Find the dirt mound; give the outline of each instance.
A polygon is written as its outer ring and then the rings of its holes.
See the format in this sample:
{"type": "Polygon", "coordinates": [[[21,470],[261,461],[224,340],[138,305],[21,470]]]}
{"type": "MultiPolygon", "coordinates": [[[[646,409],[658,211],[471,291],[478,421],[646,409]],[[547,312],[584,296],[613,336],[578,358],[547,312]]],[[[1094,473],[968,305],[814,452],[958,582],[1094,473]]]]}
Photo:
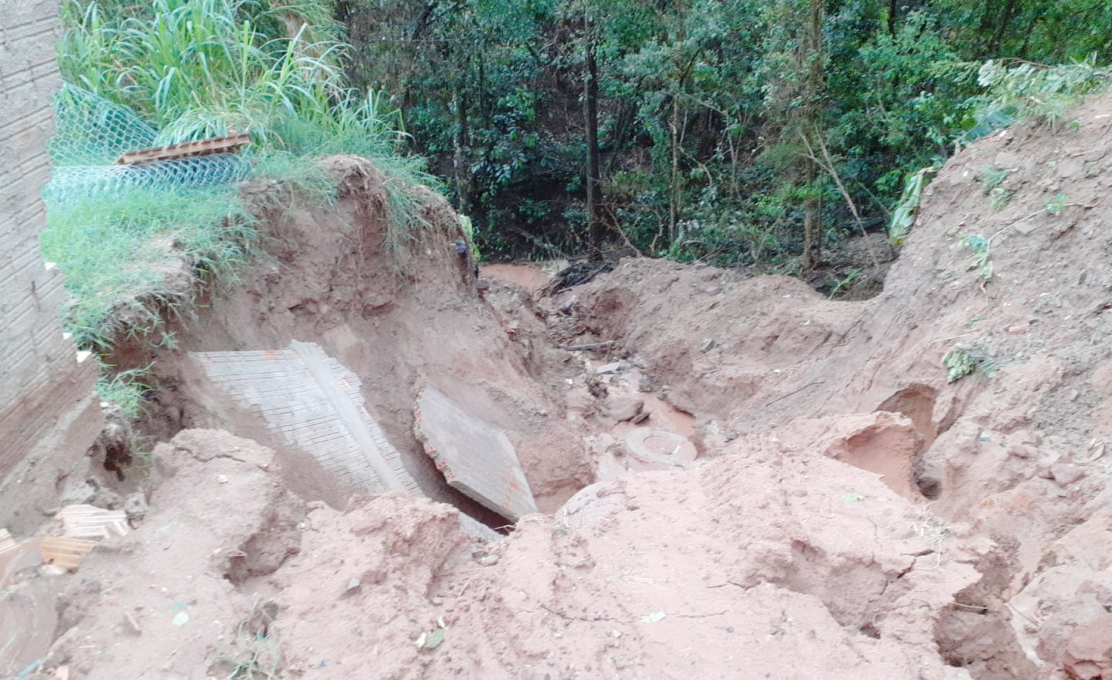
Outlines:
{"type": "MultiPolygon", "coordinates": [[[[867,302],[831,303],[795,280],[774,277],[740,280],[731,272],[652,261],[626,261],[614,272],[541,305],[552,319],[572,311],[565,342],[614,341],[615,353],[630,352],[673,403],[699,416],[700,436],[708,455],[718,455],[727,439],[744,432],[790,432],[814,419],[849,413],[899,412],[915,432],[882,448],[910,452],[916,492],[941,517],[967,522],[996,541],[1004,559],[996,563],[996,592],[983,593],[1009,605],[1004,614],[1045,675],[1063,663],[1067,629],[1043,630],[1052,610],[1057,622],[1083,623],[1096,615],[1092,585],[1108,565],[1087,563],[1083,556],[1103,551],[1108,466],[1102,455],[1110,432],[1112,343],[1106,331],[1112,305],[1105,216],[1112,208],[1107,177],[1112,173],[1112,130],[1105,113],[1112,99],[1104,96],[1072,112],[1077,124],[1058,134],[1028,126],[1006,130],[955,156],[928,189],[919,221],[880,296],[867,302]],[[950,384],[942,357],[953,350],[997,373],[991,378],[975,373],[950,384]],[[1011,199],[996,211],[979,181],[987,167],[1009,171],[1002,186],[1011,199]],[[1038,595],[1046,569],[1079,588],[1053,587],[1064,599],[1038,595]],[[1066,550],[1061,542],[1071,535],[1085,537],[1066,550]]],[[[876,466],[851,453],[838,458],[877,472],[876,466]]],[[[1005,672],[977,666],[976,677],[1013,677],[1005,672]]],[[[962,616],[978,617],[975,606],[962,616]]]]}
{"type": "Polygon", "coordinates": [[[273,452],[255,443],[217,431],[190,430],[155,448],[149,500],[150,509],[143,523],[125,537],[100,543],[84,562],[61,597],[59,637],[49,656],[49,666],[67,667],[76,678],[153,677],[156,673],[166,677],[206,678],[219,657],[239,654],[236,628],[252,609],[253,594],[242,586],[252,578],[273,571],[290,555],[299,551],[304,504],[285,490],[276,471],[273,452]]]}
{"type": "Polygon", "coordinates": [[[312,514],[304,552],[272,577],[292,615],[278,621],[294,668],[333,678],[351,677],[360,668],[377,668],[382,677],[736,677],[743,667],[747,677],[962,677],[937,652],[934,629],[953,595],[981,579],[972,565],[987,546],[926,525],[924,516],[872,477],[771,439],[746,438],[721,459],[693,473],[648,473],[585,488],[554,518],[535,516],[523,520],[509,540],[467,553],[450,553],[437,546],[459,549],[463,541],[441,509],[408,499],[380,497],[340,513],[325,508],[312,514]],[[308,580],[332,573],[332,589],[310,589],[308,580]],[[444,639],[434,650],[415,642],[438,630],[444,639]],[[357,591],[341,592],[350,575],[361,580],[357,591]]]}
{"type": "MultiPolygon", "coordinates": [[[[1076,111],[1077,124],[1056,135],[1027,127],[1005,131],[955,156],[928,190],[919,221],[879,296],[867,301],[832,302],[797,280],[637,259],[558,295],[542,296],[543,280],[508,270],[479,287],[452,247],[454,214],[431,198],[424,216],[437,227],[412,244],[404,275],[391,270],[399,255],[385,248],[384,185],[373,167],[350,158],[331,161],[346,189],[334,210],[273,211],[268,222],[270,260],[212,302],[210,313],[178,330],[183,351],[275,350],[295,339],[315,342],[359,376],[368,408],[433,501],[394,494],[304,505],[285,489],[299,474],[294,458],[221,433],[186,431],[158,450],[148,515],[131,535],[94,550],[64,594],[58,640],[42,669],[66,665],[84,677],[141,677],[157,668],[191,678],[232,671],[221,659],[284,660],[277,677],[485,678],[706,677],[1051,679],[1100,677],[1111,664],[1105,639],[1112,600],[1112,495],[1105,449],[1112,425],[1112,292],[1102,215],[1110,213],[1111,137],[1106,97],[1076,111]],[[542,513],[523,516],[506,539],[482,543],[460,529],[458,508],[474,510],[448,492],[412,434],[414,397],[428,384],[510,437],[542,513]],[[625,441],[638,428],[660,428],[654,466],[634,465],[625,441]],[[996,210],[978,180],[986,167],[1009,170],[1002,186],[1012,197],[996,210]],[[951,383],[941,358],[948,353],[972,371],[951,383]]],[[[158,425],[168,432],[198,424],[248,427],[214,402],[181,352],[158,355],[158,425]]],[[[123,367],[149,359],[133,347],[123,367]]]]}
{"type": "Polygon", "coordinates": [[[398,494],[353,500],[342,512],[318,503],[306,514],[280,483],[271,452],[247,441],[212,431],[186,431],[158,449],[150,513],[138,531],[92,552],[65,597],[61,637],[48,658],[47,668],[65,666],[82,677],[144,677],[153,670],[187,678],[228,671],[228,659],[245,659],[256,627],[266,634],[253,641],[282,651],[284,674],[326,678],[375,677],[736,677],[740,668],[754,677],[816,678],[964,677],[938,653],[937,633],[955,595],[981,582],[976,566],[990,550],[989,542],[959,535],[907,503],[874,477],[775,438],[745,437],[718,460],[693,472],[646,473],[585,488],[556,517],[529,516],[508,540],[480,545],[461,531],[455,508],[398,494]]]}

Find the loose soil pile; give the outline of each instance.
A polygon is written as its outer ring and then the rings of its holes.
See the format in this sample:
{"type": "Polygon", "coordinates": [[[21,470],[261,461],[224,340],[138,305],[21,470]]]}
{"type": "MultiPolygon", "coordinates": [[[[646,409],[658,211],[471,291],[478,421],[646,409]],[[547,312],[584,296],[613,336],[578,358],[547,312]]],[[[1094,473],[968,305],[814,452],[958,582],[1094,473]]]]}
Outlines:
{"type": "MultiPolygon", "coordinates": [[[[425,216],[438,227],[411,245],[403,274],[392,271],[399,254],[383,249],[383,182],[371,166],[349,158],[331,161],[346,190],[336,209],[271,212],[269,257],[178,332],[182,350],[280,349],[294,339],[317,342],[363,379],[366,402],[433,501],[396,495],[323,501],[298,487],[298,461],[217,402],[180,352],[157,354],[158,406],[148,428],[172,440],[157,447],[146,493],[151,508],[129,536],[103,542],[64,583],[56,641],[37,677],[123,678],[265,677],[274,662],[276,677],[363,678],[1085,678],[1112,677],[1112,500],[1105,443],[1112,434],[1111,252],[1111,97],[1076,109],[1077,125],[1057,134],[1029,127],[1005,131],[955,156],[927,191],[919,221],[877,298],[833,303],[796,280],[644,260],[627,260],[590,283],[547,297],[536,273],[493,269],[476,283],[454,252],[455,216],[431,197],[425,216]],[[412,398],[431,383],[511,437],[542,513],[523,518],[506,538],[484,542],[460,530],[459,510],[496,523],[440,484],[412,435],[412,398]],[[645,426],[690,436],[700,456],[659,470],[631,464],[626,435],[645,426]],[[977,179],[986,166],[1006,170],[1010,201],[995,212],[977,179]],[[987,369],[950,383],[941,357],[954,349],[987,369]],[[988,256],[976,264],[963,238],[984,236],[988,256]],[[197,426],[228,428],[264,442],[260,444],[197,426]]],[[[124,368],[152,358],[134,347],[120,354],[124,368]]]]}

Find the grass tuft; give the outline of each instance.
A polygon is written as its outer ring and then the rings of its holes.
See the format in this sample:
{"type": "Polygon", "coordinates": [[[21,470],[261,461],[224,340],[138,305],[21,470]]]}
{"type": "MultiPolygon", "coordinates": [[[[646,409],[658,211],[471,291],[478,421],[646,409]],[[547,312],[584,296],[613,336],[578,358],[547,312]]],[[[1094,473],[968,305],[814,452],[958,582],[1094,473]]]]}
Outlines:
{"type": "Polygon", "coordinates": [[[44,258],[57,263],[65,275],[68,296],[62,310],[64,322],[80,346],[107,353],[123,334],[148,337],[163,327],[163,316],[168,307],[187,307],[194,301],[198,288],[195,283],[226,275],[245,260],[256,234],[253,219],[240,202],[234,186],[219,190],[187,191],[169,189],[131,191],[113,200],[68,203],[64,206],[48,205],[48,225],[39,238],[44,258]]]}

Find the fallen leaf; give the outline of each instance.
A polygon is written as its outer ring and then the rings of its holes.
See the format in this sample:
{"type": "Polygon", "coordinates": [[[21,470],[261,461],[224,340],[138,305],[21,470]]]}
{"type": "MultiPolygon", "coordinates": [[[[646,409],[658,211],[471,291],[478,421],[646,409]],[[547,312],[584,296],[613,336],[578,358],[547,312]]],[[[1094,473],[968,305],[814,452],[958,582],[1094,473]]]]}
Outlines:
{"type": "Polygon", "coordinates": [[[855,493],[846,493],[841,496],[842,502],[847,503],[855,503],[864,500],[865,498],[863,495],[855,493]]]}
{"type": "Polygon", "coordinates": [[[659,611],[641,617],[642,622],[650,623],[654,623],[659,621],[665,618],[666,616],[665,612],[659,611]]]}
{"type": "Polygon", "coordinates": [[[438,629],[428,635],[424,645],[425,649],[434,649],[440,645],[444,637],[444,629],[438,629]]]}
{"type": "Polygon", "coordinates": [[[176,614],[172,622],[176,626],[183,626],[188,622],[189,618],[188,614],[185,612],[180,612],[176,614]]]}

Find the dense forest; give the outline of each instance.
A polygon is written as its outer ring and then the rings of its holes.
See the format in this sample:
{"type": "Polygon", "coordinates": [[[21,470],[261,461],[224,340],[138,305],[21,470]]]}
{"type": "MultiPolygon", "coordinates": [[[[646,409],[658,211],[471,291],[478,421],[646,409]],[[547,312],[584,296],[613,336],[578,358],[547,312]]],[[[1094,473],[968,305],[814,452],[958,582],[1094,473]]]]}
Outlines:
{"type": "Polygon", "coordinates": [[[823,247],[853,234],[881,230],[890,222],[903,190],[963,143],[1011,119],[1025,103],[1042,106],[1054,125],[1053,96],[1095,87],[1106,77],[1096,67],[1112,54],[1112,3],[1096,0],[339,0],[334,10],[350,41],[349,76],[358,86],[384,88],[404,115],[413,150],[428,157],[461,212],[472,216],[480,246],[487,257],[593,255],[615,244],[650,255],[728,263],[773,262],[789,268],[813,266],[823,259],[823,247]]]}

